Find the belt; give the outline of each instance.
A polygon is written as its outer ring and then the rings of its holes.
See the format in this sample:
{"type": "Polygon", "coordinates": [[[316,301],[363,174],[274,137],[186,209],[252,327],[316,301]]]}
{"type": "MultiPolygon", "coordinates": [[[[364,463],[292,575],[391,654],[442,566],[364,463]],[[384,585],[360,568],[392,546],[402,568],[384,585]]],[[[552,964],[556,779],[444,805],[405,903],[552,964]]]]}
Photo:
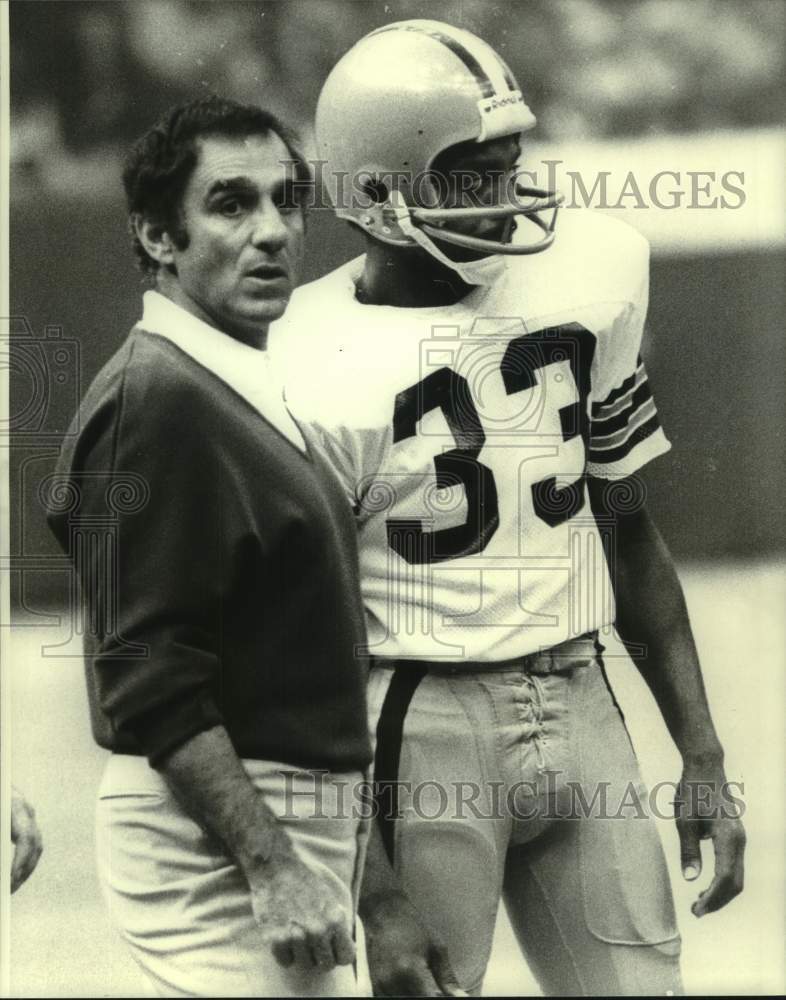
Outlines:
{"type": "Polygon", "coordinates": [[[571,639],[557,645],[507,660],[489,661],[468,660],[456,661],[426,660],[378,657],[373,658],[373,666],[404,672],[411,671],[417,674],[451,675],[476,674],[511,671],[541,675],[565,672],[573,666],[577,658],[584,656],[591,658],[604,650],[598,641],[597,630],[571,639]]]}

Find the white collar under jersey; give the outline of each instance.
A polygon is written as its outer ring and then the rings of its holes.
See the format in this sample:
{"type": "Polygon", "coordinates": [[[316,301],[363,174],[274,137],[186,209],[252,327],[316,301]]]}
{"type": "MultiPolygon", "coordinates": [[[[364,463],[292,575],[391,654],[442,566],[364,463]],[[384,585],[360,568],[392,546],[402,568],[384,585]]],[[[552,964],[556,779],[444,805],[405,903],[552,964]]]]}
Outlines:
{"type": "Polygon", "coordinates": [[[266,351],[251,347],[211,326],[159,292],[150,289],[143,295],[143,314],[138,326],[149,332],[165,337],[223,381],[244,398],[269,422],[299,449],[305,451],[306,445],[299,428],[290,415],[284,402],[282,385],[275,375],[266,351]]]}

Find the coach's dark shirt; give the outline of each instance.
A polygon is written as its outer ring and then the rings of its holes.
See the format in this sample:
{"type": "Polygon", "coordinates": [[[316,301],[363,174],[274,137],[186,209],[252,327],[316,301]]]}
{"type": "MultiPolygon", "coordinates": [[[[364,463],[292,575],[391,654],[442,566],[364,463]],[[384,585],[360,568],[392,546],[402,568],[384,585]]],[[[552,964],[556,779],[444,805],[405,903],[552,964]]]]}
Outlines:
{"type": "Polygon", "coordinates": [[[355,529],[351,510],[333,474],[314,452],[304,453],[228,384],[166,338],[136,328],[90,387],[62,453],[49,505],[49,525],[77,569],[84,603],[87,679],[94,735],[99,745],[120,752],[146,754],[153,764],[199,731],[223,723],[239,755],[340,772],[364,768],[371,760],[365,705],[365,664],[355,653],[365,641],[363,610],[357,580],[355,529]]]}

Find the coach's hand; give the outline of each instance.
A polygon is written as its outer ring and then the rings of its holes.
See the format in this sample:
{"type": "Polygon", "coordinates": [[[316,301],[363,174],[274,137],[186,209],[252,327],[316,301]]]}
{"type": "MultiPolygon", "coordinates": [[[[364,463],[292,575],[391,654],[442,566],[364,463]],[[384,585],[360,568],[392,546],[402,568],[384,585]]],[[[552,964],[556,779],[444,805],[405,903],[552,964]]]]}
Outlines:
{"type": "Polygon", "coordinates": [[[350,917],[337,899],[335,886],[303,863],[293,851],[286,838],[281,838],[273,854],[250,878],[253,912],[262,930],[264,940],[271,946],[274,957],[284,967],[295,965],[305,969],[329,971],[337,965],[351,964],[356,957],[350,917]]]}
{"type": "Polygon", "coordinates": [[[22,795],[12,787],[11,804],[11,838],[14,845],[14,850],[11,873],[11,892],[14,893],[34,871],[43,850],[41,833],[36,822],[34,810],[22,795]]]}
{"type": "Polygon", "coordinates": [[[375,996],[468,996],[459,987],[449,962],[445,946],[426,930],[416,909],[403,893],[388,893],[376,901],[364,923],[369,970],[375,996]]]}
{"type": "Polygon", "coordinates": [[[714,877],[708,888],[700,893],[692,908],[693,915],[699,917],[722,908],[742,891],[744,879],[744,855],[746,836],[740,817],[740,801],[730,793],[723,767],[717,764],[690,763],[686,761],[675,802],[675,817],[680,840],[682,872],[685,878],[692,881],[699,877],[702,868],[701,839],[712,839],[715,861],[714,877]]]}

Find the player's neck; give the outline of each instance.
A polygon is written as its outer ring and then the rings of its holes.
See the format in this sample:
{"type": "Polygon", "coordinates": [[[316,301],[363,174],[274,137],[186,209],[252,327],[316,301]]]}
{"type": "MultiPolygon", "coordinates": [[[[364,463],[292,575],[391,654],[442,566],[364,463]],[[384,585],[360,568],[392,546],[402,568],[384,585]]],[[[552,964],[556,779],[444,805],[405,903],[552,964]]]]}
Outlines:
{"type": "Polygon", "coordinates": [[[473,288],[462,280],[452,269],[443,265],[419,248],[398,248],[369,239],[367,243],[364,269],[358,284],[357,297],[366,304],[411,308],[452,305],[464,298],[473,288]]]}

